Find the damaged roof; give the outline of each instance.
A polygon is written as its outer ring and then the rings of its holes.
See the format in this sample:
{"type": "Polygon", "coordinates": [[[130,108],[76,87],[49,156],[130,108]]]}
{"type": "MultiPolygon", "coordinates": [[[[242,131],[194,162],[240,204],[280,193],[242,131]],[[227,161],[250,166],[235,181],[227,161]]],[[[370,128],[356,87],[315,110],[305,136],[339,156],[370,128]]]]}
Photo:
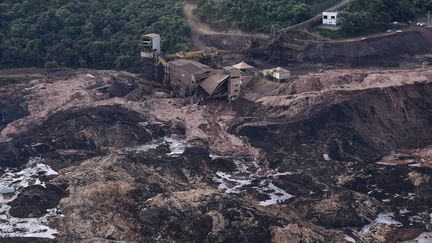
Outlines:
{"type": "Polygon", "coordinates": [[[210,95],[214,94],[215,92],[223,83],[229,76],[228,74],[221,72],[220,73],[216,73],[212,75],[207,78],[199,85],[210,95]]]}

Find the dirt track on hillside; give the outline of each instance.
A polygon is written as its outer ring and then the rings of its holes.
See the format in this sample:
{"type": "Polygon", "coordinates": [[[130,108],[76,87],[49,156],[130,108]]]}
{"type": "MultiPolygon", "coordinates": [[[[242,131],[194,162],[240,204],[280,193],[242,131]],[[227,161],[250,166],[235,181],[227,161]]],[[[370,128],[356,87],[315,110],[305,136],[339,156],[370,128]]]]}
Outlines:
{"type": "Polygon", "coordinates": [[[251,34],[243,32],[239,30],[231,29],[224,31],[219,31],[212,28],[206,24],[200,21],[193,13],[194,9],[196,9],[198,5],[190,3],[186,3],[184,6],[183,11],[188,23],[191,30],[191,35],[192,41],[195,47],[202,50],[209,46],[203,41],[202,42],[202,37],[207,36],[211,36],[215,35],[220,36],[225,36],[230,37],[228,36],[236,37],[234,36],[245,37],[258,37],[262,38],[267,36],[263,34],[251,34]]]}

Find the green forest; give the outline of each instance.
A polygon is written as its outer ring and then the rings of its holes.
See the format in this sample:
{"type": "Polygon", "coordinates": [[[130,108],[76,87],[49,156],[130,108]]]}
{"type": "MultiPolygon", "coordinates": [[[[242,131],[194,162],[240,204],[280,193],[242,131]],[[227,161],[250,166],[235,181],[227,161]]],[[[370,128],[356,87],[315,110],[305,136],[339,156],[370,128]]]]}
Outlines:
{"type": "Polygon", "coordinates": [[[164,50],[179,50],[187,48],[183,38],[191,32],[182,15],[183,0],[166,0],[160,1],[138,0],[125,1],[120,0],[4,0],[0,4],[0,68],[23,67],[83,67],[103,69],[108,68],[116,68],[120,69],[137,66],[139,62],[138,45],[139,38],[142,33],[157,32],[163,36],[162,43],[164,50]]]}
{"type": "Polygon", "coordinates": [[[425,16],[428,10],[432,10],[432,0],[375,0],[371,1],[359,0],[351,0],[348,6],[341,15],[341,23],[342,21],[341,31],[349,35],[354,35],[384,30],[388,25],[390,23],[394,21],[408,21],[420,15],[425,16]]]}
{"type": "MultiPolygon", "coordinates": [[[[152,32],[160,33],[162,38],[162,47],[165,52],[172,52],[189,49],[186,39],[190,32],[182,11],[185,0],[162,0],[156,1],[140,0],[4,0],[0,4],[0,68],[35,67],[79,67],[103,69],[122,69],[139,66],[138,42],[141,34],[152,32]]],[[[271,25],[288,26],[306,20],[339,0],[196,0],[198,7],[195,12],[200,19],[217,28],[237,28],[248,31],[269,33],[271,25]]],[[[410,19],[417,15],[426,13],[428,8],[432,10],[432,0],[353,0],[341,16],[343,23],[340,30],[347,34],[356,34],[380,30],[391,21],[402,21],[410,19]]]]}
{"type": "Polygon", "coordinates": [[[234,28],[248,31],[269,32],[272,25],[287,26],[301,22],[311,17],[316,14],[321,10],[332,5],[339,1],[331,0],[245,0],[197,0],[198,7],[194,12],[202,21],[207,22],[210,26],[221,29],[228,28],[234,28]]]}

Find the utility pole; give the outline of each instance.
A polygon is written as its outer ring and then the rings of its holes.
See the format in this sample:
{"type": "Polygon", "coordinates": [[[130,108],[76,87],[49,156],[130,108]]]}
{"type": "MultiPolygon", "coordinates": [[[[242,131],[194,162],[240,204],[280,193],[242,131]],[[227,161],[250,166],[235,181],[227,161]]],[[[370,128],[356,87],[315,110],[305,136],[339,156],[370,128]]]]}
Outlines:
{"type": "Polygon", "coordinates": [[[428,10],[428,15],[427,13],[428,20],[427,27],[431,28],[429,27],[431,27],[430,22],[430,10],[428,10]]]}

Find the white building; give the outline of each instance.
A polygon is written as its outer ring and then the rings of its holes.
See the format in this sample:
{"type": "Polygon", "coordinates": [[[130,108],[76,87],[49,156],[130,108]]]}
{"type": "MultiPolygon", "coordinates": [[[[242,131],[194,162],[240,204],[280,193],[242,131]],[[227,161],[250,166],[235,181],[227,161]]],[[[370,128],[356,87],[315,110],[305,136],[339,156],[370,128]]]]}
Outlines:
{"type": "Polygon", "coordinates": [[[329,12],[323,12],[322,17],[322,21],[323,25],[330,25],[335,26],[339,24],[338,13],[339,12],[333,12],[327,11],[329,12]]]}
{"type": "Polygon", "coordinates": [[[269,69],[265,69],[262,71],[264,75],[264,76],[273,78],[280,82],[280,81],[287,80],[291,77],[291,72],[281,67],[276,67],[278,68],[269,69]]]}

